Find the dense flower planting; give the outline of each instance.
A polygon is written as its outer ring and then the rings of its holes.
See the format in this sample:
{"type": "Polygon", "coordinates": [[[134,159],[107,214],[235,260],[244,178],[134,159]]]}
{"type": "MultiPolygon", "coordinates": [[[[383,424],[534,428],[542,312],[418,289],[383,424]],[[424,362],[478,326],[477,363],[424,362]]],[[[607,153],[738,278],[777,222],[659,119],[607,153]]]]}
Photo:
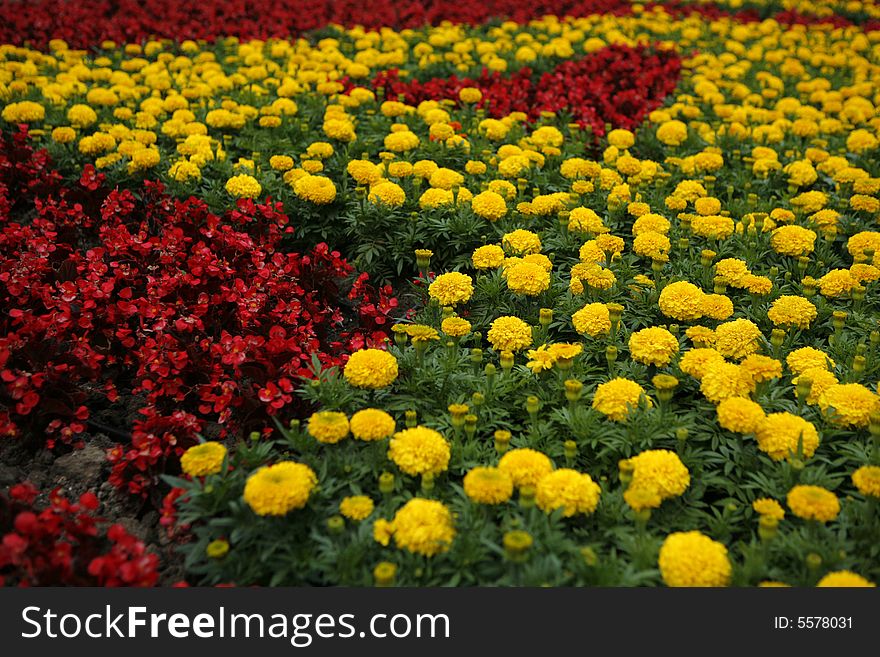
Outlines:
{"type": "MultiPolygon", "coordinates": [[[[874,3],[737,2],[650,4],[607,2],[351,5],[277,2],[265,13],[238,3],[116,3],[78,35],[23,10],[0,49],[2,116],[0,278],[4,281],[0,430],[8,444],[43,445],[57,454],[83,447],[100,429],[93,416],[127,399],[137,413],[121,419],[108,470],[113,487],[156,508],[193,584],[825,586],[870,586],[880,578],[879,232],[880,202],[880,35],[874,3]]],[[[16,491],[6,519],[11,545],[0,557],[12,583],[41,583],[40,548],[24,546],[35,493],[16,491]]],[[[155,583],[150,550],[109,529],[111,551],[85,567],[98,583],[155,583]],[[137,560],[136,575],[108,581],[113,559],[137,560]]],[[[80,583],[77,564],[63,564],[44,580],[80,583]]],[[[49,529],[33,546],[59,540],[49,529]]],[[[64,3],[60,18],[82,10],[64,3]]]]}

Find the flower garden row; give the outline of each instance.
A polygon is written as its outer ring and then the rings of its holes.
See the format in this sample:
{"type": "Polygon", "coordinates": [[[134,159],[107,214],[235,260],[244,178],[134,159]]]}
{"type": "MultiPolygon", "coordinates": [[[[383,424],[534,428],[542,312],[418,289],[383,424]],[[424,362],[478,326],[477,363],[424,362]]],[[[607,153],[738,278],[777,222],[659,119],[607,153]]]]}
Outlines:
{"type": "MultiPolygon", "coordinates": [[[[878,580],[880,399],[877,388],[880,173],[877,168],[880,34],[822,16],[803,25],[737,20],[697,5],[699,12],[648,10],[514,21],[376,31],[327,27],[315,39],[170,43],[153,40],[86,53],[55,40],[44,50],[1,47],[4,103],[0,195],[5,319],[0,352],[3,439],[65,452],[101,431],[93,412],[130,399],[142,410],[108,453],[112,486],[158,508],[185,561],[187,582],[213,584],[598,585],[862,585],[878,580]]],[[[0,572],[12,583],[156,583],[157,556],[123,531],[93,519],[101,500],[87,495],[73,506],[54,493],[45,512],[28,510],[37,493],[24,483],[4,498],[0,572]],[[59,545],[86,544],[85,557],[54,558],[59,545]]]]}

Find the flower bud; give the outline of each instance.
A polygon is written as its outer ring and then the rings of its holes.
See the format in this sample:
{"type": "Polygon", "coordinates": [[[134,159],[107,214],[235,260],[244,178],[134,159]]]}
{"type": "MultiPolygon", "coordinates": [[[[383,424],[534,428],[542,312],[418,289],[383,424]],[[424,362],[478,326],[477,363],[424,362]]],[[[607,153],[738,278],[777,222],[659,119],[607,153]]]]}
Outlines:
{"type": "Polygon", "coordinates": [[[289,430],[295,432],[296,432],[300,430],[300,424],[301,426],[300,420],[296,419],[291,419],[288,425],[289,430]]]}
{"type": "Polygon", "coordinates": [[[393,585],[396,576],[397,566],[391,562],[383,561],[376,565],[373,571],[375,586],[380,587],[389,587],[393,585]]]}
{"type": "Polygon", "coordinates": [[[473,365],[478,366],[481,364],[483,357],[483,353],[482,349],[476,348],[471,350],[470,355],[470,360],[473,365]]]}
{"type": "Polygon", "coordinates": [[[679,442],[683,443],[688,440],[689,434],[689,430],[685,427],[678,427],[675,432],[676,438],[679,442]]]}
{"type": "Polygon", "coordinates": [[[477,422],[478,419],[476,415],[469,414],[464,417],[465,423],[465,432],[468,437],[471,438],[475,435],[477,422]]]}
{"type": "Polygon", "coordinates": [[[496,430],[494,433],[494,446],[497,453],[502,454],[507,451],[512,437],[511,432],[504,430],[496,430]]]}
{"type": "Polygon", "coordinates": [[[494,364],[489,363],[484,367],[485,374],[487,378],[487,382],[491,385],[496,375],[497,369],[494,364]]]}
{"type": "Polygon", "coordinates": [[[580,549],[580,554],[583,560],[585,565],[592,567],[596,566],[598,562],[598,556],[593,548],[589,546],[585,546],[580,549]]]}
{"type": "Polygon", "coordinates": [[[476,411],[485,401],[485,397],[481,392],[476,392],[472,394],[471,399],[476,411]]]}
{"type": "Polygon", "coordinates": [[[420,270],[427,270],[430,265],[430,260],[433,255],[433,251],[426,249],[416,249],[415,252],[416,257],[417,265],[420,270]]]}
{"type": "Polygon", "coordinates": [[[534,486],[526,485],[520,488],[519,503],[522,508],[529,508],[534,507],[536,491],[534,486]]]}
{"type": "Polygon", "coordinates": [[[538,397],[531,395],[526,398],[526,408],[527,412],[531,415],[535,415],[539,412],[540,404],[538,397]]]}
{"type": "Polygon", "coordinates": [[[505,373],[509,373],[512,369],[514,365],[514,354],[510,351],[502,351],[500,357],[500,364],[502,369],[505,373]]]}
{"type": "Polygon", "coordinates": [[[673,393],[679,382],[677,378],[671,375],[665,374],[658,374],[652,378],[652,382],[657,391],[658,397],[661,402],[667,402],[671,400],[673,393]]]}
{"type": "Polygon", "coordinates": [[[722,276],[714,276],[714,286],[713,290],[715,294],[725,294],[727,290],[727,284],[728,282],[726,278],[722,276]]]}
{"type": "Polygon", "coordinates": [[[209,558],[216,559],[221,559],[229,552],[230,546],[229,542],[224,539],[216,539],[208,544],[206,548],[206,554],[209,558]]]}
{"type": "Polygon", "coordinates": [[[798,378],[796,385],[796,394],[799,400],[803,402],[809,397],[812,387],[812,379],[802,374],[798,378]]]}
{"type": "Polygon", "coordinates": [[[606,359],[609,364],[610,365],[616,362],[618,355],[618,351],[617,347],[613,345],[609,345],[606,349],[606,359]]]}
{"type": "Polygon", "coordinates": [[[566,399],[570,402],[575,402],[580,400],[583,388],[583,384],[581,381],[574,379],[567,379],[564,383],[566,399]]]}
{"type": "Polygon", "coordinates": [[[832,323],[835,330],[840,330],[844,327],[848,313],[844,311],[834,311],[832,314],[832,323]]]}
{"type": "Polygon", "coordinates": [[[334,515],[326,520],[327,527],[330,532],[334,534],[338,534],[343,532],[345,526],[345,522],[343,517],[339,515],[334,515]]]}
{"type": "Polygon", "coordinates": [[[880,411],[873,411],[869,416],[869,431],[875,439],[880,438],[880,411]]]}
{"type": "Polygon", "coordinates": [[[539,312],[539,321],[542,326],[546,328],[552,322],[553,318],[553,310],[548,308],[542,308],[539,312]]]}
{"type": "Polygon", "coordinates": [[[688,238],[680,238],[678,241],[678,248],[683,251],[688,249],[690,245],[690,242],[688,238]]]}
{"type": "Polygon", "coordinates": [[[574,459],[577,455],[578,451],[578,447],[576,442],[572,440],[567,440],[564,444],[564,454],[565,458],[569,460],[574,459]]]}
{"type": "Polygon", "coordinates": [[[417,418],[417,412],[414,410],[407,410],[405,413],[405,424],[407,428],[412,428],[416,427],[418,423],[417,418]]]}
{"type": "Polygon", "coordinates": [[[769,541],[776,537],[778,530],[778,520],[768,515],[762,515],[759,520],[759,526],[758,530],[759,536],[763,541],[769,541]]]}
{"type": "Polygon", "coordinates": [[[863,301],[865,297],[866,292],[866,288],[861,285],[856,285],[851,292],[852,297],[854,301],[863,301]]]}
{"type": "Polygon", "coordinates": [[[453,427],[458,428],[462,427],[465,422],[465,417],[469,410],[469,406],[466,404],[452,404],[447,407],[451,415],[451,422],[453,427]]]}
{"type": "Polygon", "coordinates": [[[434,488],[434,483],[435,481],[434,474],[429,472],[422,473],[421,482],[421,489],[423,493],[429,494],[434,488]]]}
{"type": "Polygon", "coordinates": [[[864,372],[866,365],[866,357],[859,355],[854,357],[852,368],[854,372],[859,373],[864,372]]]}
{"type": "Polygon", "coordinates": [[[251,431],[249,435],[249,439],[254,442],[258,441],[260,439],[261,435],[258,431],[251,431]]]}
{"type": "Polygon", "coordinates": [[[533,538],[529,533],[523,530],[513,530],[505,533],[503,537],[503,545],[506,557],[512,561],[517,562],[524,562],[528,557],[528,552],[533,543],[533,538]]]}
{"type": "Polygon", "coordinates": [[[453,316],[454,314],[454,310],[453,308],[448,306],[444,306],[441,311],[442,315],[442,319],[447,319],[453,316]]]}
{"type": "Polygon", "coordinates": [[[717,254],[716,252],[708,249],[701,250],[701,266],[709,268],[717,254]]]}
{"type": "Polygon", "coordinates": [[[618,462],[620,480],[624,485],[628,485],[631,482],[634,470],[634,465],[630,459],[623,459],[618,462]]]}
{"type": "Polygon", "coordinates": [[[770,342],[773,347],[779,348],[783,345],[785,337],[785,331],[777,328],[772,330],[770,342]]]}
{"type": "Polygon", "coordinates": [[[811,570],[816,570],[822,565],[823,561],[822,556],[814,552],[810,552],[812,553],[807,554],[805,560],[807,567],[811,570]]]}
{"type": "Polygon", "coordinates": [[[395,480],[393,473],[387,472],[383,472],[379,477],[379,489],[381,493],[385,494],[389,494],[393,491],[395,480]]]}

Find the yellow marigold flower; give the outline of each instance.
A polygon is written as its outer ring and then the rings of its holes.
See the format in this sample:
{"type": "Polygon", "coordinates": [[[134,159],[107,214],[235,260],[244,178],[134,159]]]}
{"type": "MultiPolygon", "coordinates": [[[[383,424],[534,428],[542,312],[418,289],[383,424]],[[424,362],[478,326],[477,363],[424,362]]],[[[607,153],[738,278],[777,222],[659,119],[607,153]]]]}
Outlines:
{"type": "Polygon", "coordinates": [[[840,297],[849,293],[858,283],[849,270],[843,269],[835,269],[828,272],[818,280],[819,291],[824,296],[832,298],[840,297]]]}
{"type": "Polygon", "coordinates": [[[817,235],[814,231],[795,225],[791,225],[778,228],[773,231],[770,240],[771,246],[778,254],[797,257],[810,254],[814,251],[814,246],[817,235]]]}
{"type": "Polygon", "coordinates": [[[629,338],[629,348],[631,356],[637,362],[648,365],[663,366],[668,364],[679,351],[678,339],[667,330],[659,327],[651,327],[634,332],[629,338]]]}
{"type": "Polygon", "coordinates": [[[368,200],[375,205],[383,205],[393,208],[402,206],[406,200],[406,195],[403,189],[395,183],[388,181],[383,181],[376,184],[371,187],[368,195],[368,200]]]}
{"type": "MultiPolygon", "coordinates": [[[[731,299],[724,295],[718,294],[705,294],[702,299],[701,310],[705,317],[718,321],[727,319],[734,313],[734,308],[731,299]]],[[[714,343],[714,332],[713,334],[713,345],[714,343]]]]}
{"type": "Polygon", "coordinates": [[[347,171],[358,184],[363,185],[371,185],[379,182],[382,178],[382,167],[367,160],[359,159],[361,160],[353,160],[349,161],[346,167],[347,171]]]}
{"type": "Polygon", "coordinates": [[[331,203],[336,199],[337,191],[334,183],[328,178],[324,176],[311,175],[309,174],[301,177],[295,181],[293,188],[296,196],[302,200],[310,202],[318,205],[325,205],[331,203]]]}
{"type": "Polygon", "coordinates": [[[497,245],[486,245],[477,248],[472,255],[472,261],[475,268],[480,270],[495,269],[501,266],[505,259],[504,249],[497,245]]]}
{"type": "Polygon", "coordinates": [[[785,515],[783,507],[775,500],[771,498],[761,498],[756,500],[752,503],[752,507],[755,512],[762,516],[767,516],[781,522],[785,515]]]}
{"type": "Polygon", "coordinates": [[[643,388],[637,382],[619,377],[598,385],[593,397],[592,408],[598,411],[613,421],[624,421],[631,410],[638,407],[644,401],[649,407],[652,405],[651,400],[647,397],[643,388]]]}
{"type": "Polygon", "coordinates": [[[393,434],[396,429],[396,423],[393,417],[382,409],[369,408],[358,411],[352,415],[350,422],[351,432],[355,439],[366,441],[375,441],[383,439],[393,434]]]}
{"type": "Polygon", "coordinates": [[[536,504],[547,513],[551,513],[557,509],[562,508],[564,517],[571,517],[577,514],[592,514],[596,509],[599,499],[601,490],[588,474],[581,473],[574,470],[564,468],[549,473],[538,482],[536,490],[536,504]]]}
{"type": "Polygon", "coordinates": [[[430,557],[448,551],[456,535],[452,514],[446,506],[438,501],[419,498],[413,498],[397,511],[392,521],[381,519],[374,522],[374,539],[387,546],[393,536],[396,547],[417,554],[430,557]]]}
{"type": "Polygon", "coordinates": [[[397,162],[391,162],[387,167],[389,176],[397,178],[402,178],[409,177],[413,172],[413,166],[411,163],[404,161],[399,161],[397,162]]]}
{"type": "Polygon", "coordinates": [[[853,473],[852,480],[859,492],[866,496],[880,498],[880,466],[872,465],[866,465],[861,467],[853,473]]]}
{"type": "Polygon", "coordinates": [[[862,257],[867,249],[880,254],[880,232],[872,231],[861,231],[851,236],[847,242],[847,249],[854,259],[862,257]]]}
{"type": "Polygon", "coordinates": [[[823,367],[813,367],[805,369],[800,375],[791,378],[795,389],[795,395],[797,395],[797,387],[802,377],[810,382],[810,391],[806,399],[806,403],[810,405],[817,405],[823,392],[829,387],[839,382],[836,376],[823,367]]]}
{"type": "Polygon", "coordinates": [[[870,415],[875,411],[880,409],[880,397],[861,384],[855,383],[847,384],[834,384],[827,387],[818,398],[818,403],[820,407],[833,423],[844,426],[864,428],[868,426],[870,415]]]}
{"type": "Polygon", "coordinates": [[[413,427],[395,433],[389,444],[388,456],[402,471],[413,476],[427,474],[439,474],[447,469],[450,456],[450,445],[438,431],[421,426],[413,427]]]}
{"type": "Polygon", "coordinates": [[[788,180],[789,184],[801,187],[805,187],[811,185],[818,179],[818,175],[815,169],[808,160],[799,160],[786,165],[784,168],[785,173],[789,176],[788,180]]]}
{"type": "Polygon", "coordinates": [[[723,357],[739,360],[758,351],[760,344],[759,340],[763,337],[757,325],[746,319],[738,319],[733,321],[724,323],[718,326],[715,331],[715,348],[723,357]]]}
{"type": "Polygon", "coordinates": [[[94,124],[98,119],[97,114],[92,108],[87,105],[81,104],[75,104],[69,108],[66,115],[72,126],[79,128],[85,128],[94,124]]]}
{"type": "Polygon", "coordinates": [[[537,350],[528,350],[527,355],[529,359],[526,366],[535,374],[552,369],[556,361],[554,354],[547,349],[547,345],[541,345],[537,350]]]}
{"type": "Polygon", "coordinates": [[[714,345],[715,337],[714,330],[708,328],[703,326],[693,326],[685,329],[685,334],[693,343],[695,347],[700,348],[710,347],[714,345]]]}
{"type": "Polygon", "coordinates": [[[742,287],[741,281],[751,273],[744,261],[734,258],[727,258],[717,262],[715,265],[716,274],[723,277],[732,287],[742,287]]]}
{"type": "Polygon", "coordinates": [[[665,286],[661,292],[658,303],[661,311],[665,316],[682,321],[689,321],[698,319],[703,315],[702,308],[704,293],[698,287],[686,281],[679,281],[665,286]]]}
{"type": "Polygon", "coordinates": [[[227,453],[227,447],[215,441],[208,441],[189,448],[181,457],[181,469],[186,474],[195,477],[205,476],[221,472],[222,465],[227,453]]]}
{"type": "Polygon", "coordinates": [[[76,133],[73,128],[64,126],[66,127],[58,127],[53,129],[51,135],[54,142],[62,144],[72,143],[76,138],[76,133]]]}
{"type": "Polygon", "coordinates": [[[441,322],[441,331],[449,337],[458,338],[468,335],[472,329],[471,323],[463,318],[457,317],[448,317],[441,322]]]}
{"type": "Polygon", "coordinates": [[[814,454],[819,444],[819,436],[813,424],[802,418],[787,412],[768,414],[758,426],[755,432],[759,449],[767,454],[774,460],[779,461],[797,453],[799,442],[802,442],[803,455],[807,459],[814,454]]]}
{"type": "Polygon", "coordinates": [[[542,266],[522,260],[504,271],[508,288],[514,293],[529,296],[536,296],[550,288],[550,273],[542,266]]]}
{"type": "Polygon", "coordinates": [[[201,171],[197,165],[187,160],[179,160],[170,166],[168,173],[171,178],[178,182],[185,182],[191,179],[197,180],[201,178],[201,171]]]}
{"type": "Polygon", "coordinates": [[[633,242],[633,252],[640,256],[655,259],[661,259],[668,256],[671,246],[671,242],[667,236],[653,231],[645,231],[636,236],[633,242]]]}
{"type": "Polygon", "coordinates": [[[9,123],[33,123],[43,121],[45,117],[45,108],[41,105],[35,102],[29,101],[22,101],[8,104],[3,108],[2,115],[3,120],[9,123]]]}
{"type": "Polygon", "coordinates": [[[487,167],[485,163],[480,161],[475,160],[471,160],[466,163],[465,168],[466,172],[472,175],[481,175],[487,172],[487,167]]]}
{"type": "Polygon", "coordinates": [[[822,577],[816,585],[818,587],[836,587],[853,588],[862,587],[873,588],[877,585],[857,574],[847,570],[830,572],[822,577]]]}
{"type": "Polygon", "coordinates": [[[670,120],[662,123],[656,130],[656,137],[662,143],[668,146],[677,146],[681,144],[687,139],[688,133],[687,127],[683,122],[676,120],[670,120]]]}
{"type": "Polygon", "coordinates": [[[721,203],[719,199],[712,197],[704,197],[697,199],[694,203],[694,207],[697,213],[704,216],[717,215],[721,210],[721,203]]]}
{"type": "Polygon", "coordinates": [[[798,296],[783,295],[773,302],[768,312],[768,317],[774,325],[787,328],[792,327],[807,329],[817,316],[817,309],[808,299],[798,296]]]}
{"type": "Polygon", "coordinates": [[[719,215],[696,215],[691,222],[691,230],[697,235],[708,238],[723,240],[731,236],[735,230],[735,224],[731,218],[719,215]]]}
{"type": "Polygon", "coordinates": [[[396,358],[386,351],[375,349],[363,349],[352,354],[344,367],[344,377],[352,385],[360,388],[377,389],[389,386],[398,376],[398,366],[396,358]]]}
{"type": "Polygon", "coordinates": [[[374,503],[371,498],[363,495],[345,497],[339,504],[339,512],[345,517],[354,521],[361,521],[367,518],[374,510],[374,503]]]}
{"type": "Polygon", "coordinates": [[[568,361],[572,360],[582,353],[583,349],[582,345],[571,343],[554,343],[549,346],[549,351],[557,361],[568,361]]]}
{"type": "Polygon", "coordinates": [[[511,476],[504,470],[494,467],[474,467],[466,474],[463,480],[463,487],[466,494],[471,501],[482,504],[500,504],[509,500],[513,493],[514,485],[511,476]]]}
{"type": "Polygon", "coordinates": [[[214,559],[220,559],[227,555],[230,549],[230,545],[228,541],[224,539],[217,539],[210,542],[206,547],[205,552],[208,557],[214,559]]]}
{"type": "Polygon", "coordinates": [[[655,491],[659,496],[661,501],[682,495],[691,482],[689,472],[678,456],[673,452],[661,449],[644,451],[626,461],[632,468],[632,478],[629,484],[629,489],[642,489],[655,491]]]}
{"type": "Polygon", "coordinates": [[[580,232],[598,234],[605,232],[608,230],[604,225],[601,218],[591,209],[582,207],[572,209],[569,215],[568,230],[574,232],[580,232]]]}
{"type": "Polygon", "coordinates": [[[725,429],[737,433],[746,434],[755,433],[758,427],[765,417],[765,413],[760,405],[753,401],[742,397],[730,397],[721,401],[716,408],[719,425],[725,429]]]}
{"type": "Polygon", "coordinates": [[[797,485],[790,490],[787,496],[787,504],[796,517],[806,520],[815,520],[821,522],[829,522],[834,520],[840,512],[840,504],[838,498],[830,491],[822,487],[809,485],[797,485]]]}
{"type": "Polygon", "coordinates": [[[536,487],[541,479],[553,471],[553,464],[545,454],[529,448],[520,448],[507,451],[499,461],[498,468],[508,474],[517,488],[521,488],[525,486],[536,487]]]}
{"type": "Polygon", "coordinates": [[[740,364],[741,368],[750,374],[753,380],[758,383],[781,377],[782,375],[782,363],[775,359],[765,356],[757,354],[752,354],[744,359],[740,364]]]}
{"type": "Polygon", "coordinates": [[[429,178],[429,183],[432,187],[441,189],[450,190],[464,183],[464,176],[456,171],[446,168],[439,168],[431,174],[429,178]]]}
{"type": "Polygon", "coordinates": [[[307,428],[307,432],[313,437],[320,442],[330,444],[334,444],[346,438],[349,432],[349,422],[347,417],[343,412],[327,411],[320,411],[312,414],[309,419],[307,428]]]}
{"type": "Polygon", "coordinates": [[[659,555],[659,568],[664,582],[671,587],[723,587],[729,585],[732,571],[726,547],[697,531],[671,533],[662,544],[659,555]]]}
{"type": "Polygon", "coordinates": [[[806,369],[819,368],[827,370],[835,366],[834,361],[823,352],[812,347],[804,347],[795,350],[789,353],[786,359],[786,363],[791,371],[796,374],[802,374],[806,369]]]}
{"type": "Polygon", "coordinates": [[[748,397],[754,390],[755,386],[753,380],[748,372],[737,365],[725,362],[719,363],[710,361],[705,368],[701,381],[700,390],[708,400],[717,404],[730,397],[748,397]]]}
{"type": "Polygon", "coordinates": [[[225,186],[226,191],[237,198],[256,198],[261,194],[262,188],[260,184],[254,177],[244,174],[234,176],[228,180],[225,186]]]}
{"type": "Polygon", "coordinates": [[[431,298],[437,300],[441,306],[454,306],[460,303],[464,303],[471,299],[474,290],[472,278],[468,275],[457,272],[450,272],[438,276],[429,286],[429,294],[431,298]]]}
{"type": "Polygon", "coordinates": [[[420,206],[424,209],[431,209],[448,205],[453,205],[455,202],[455,197],[452,191],[438,188],[430,188],[423,193],[419,199],[420,206]]]}
{"type": "Polygon", "coordinates": [[[263,516],[283,516],[292,510],[304,507],[317,483],[317,478],[313,470],[304,464],[287,461],[283,461],[273,465],[262,467],[248,477],[244,490],[244,500],[256,514],[263,516]]]}
{"type": "Polygon", "coordinates": [[[607,139],[609,144],[621,150],[624,150],[632,147],[635,142],[635,137],[631,131],[623,129],[613,129],[607,135],[607,139]]]}
{"type": "Polygon", "coordinates": [[[493,321],[487,334],[487,338],[496,352],[505,351],[517,352],[528,347],[532,344],[532,328],[519,318],[511,316],[502,316],[493,321]]]}
{"type": "Polygon", "coordinates": [[[610,332],[611,324],[609,311],[606,305],[602,303],[592,303],[586,305],[572,315],[572,323],[579,334],[595,337],[606,335],[610,332]]]}
{"type": "Polygon", "coordinates": [[[357,138],[353,123],[348,119],[331,118],[323,121],[323,132],[329,138],[344,142],[354,142],[357,138]]]}
{"type": "Polygon", "coordinates": [[[664,235],[668,234],[671,227],[669,220],[659,214],[645,213],[638,217],[631,228],[633,236],[638,236],[644,233],[651,232],[659,233],[664,235]]]}
{"type": "Polygon", "coordinates": [[[542,244],[538,235],[530,231],[522,229],[518,229],[504,235],[502,239],[502,244],[504,248],[514,255],[521,256],[540,252],[542,248],[542,244]]]}
{"type": "Polygon", "coordinates": [[[498,193],[491,191],[485,191],[474,196],[471,200],[471,207],[474,213],[478,216],[493,222],[503,217],[507,214],[507,207],[505,199],[498,193]]]}

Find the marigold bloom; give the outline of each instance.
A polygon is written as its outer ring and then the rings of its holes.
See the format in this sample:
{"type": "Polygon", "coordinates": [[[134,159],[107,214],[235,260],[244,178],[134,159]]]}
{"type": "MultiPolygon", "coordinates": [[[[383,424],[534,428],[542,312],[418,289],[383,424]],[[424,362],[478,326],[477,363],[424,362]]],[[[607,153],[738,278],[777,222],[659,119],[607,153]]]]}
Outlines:
{"type": "Polygon", "coordinates": [[[572,323],[575,329],[578,333],[595,337],[606,335],[610,332],[611,328],[610,314],[607,306],[602,303],[592,303],[586,305],[572,315],[572,323]]]}
{"type": "Polygon", "coordinates": [[[880,498],[880,466],[872,465],[866,465],[861,467],[853,473],[852,480],[859,492],[866,496],[880,498]]]}
{"type": "Polygon", "coordinates": [[[738,319],[733,321],[724,323],[718,326],[715,331],[715,348],[722,356],[736,360],[740,360],[751,354],[755,353],[760,348],[760,340],[763,336],[757,325],[746,319],[738,319]]]}
{"type": "Polygon", "coordinates": [[[398,377],[398,366],[396,358],[386,351],[375,349],[363,349],[352,354],[344,367],[344,377],[351,385],[361,388],[375,389],[387,387],[398,377]]]}
{"type": "Polygon", "coordinates": [[[463,480],[463,486],[465,493],[473,502],[494,505],[508,501],[512,496],[514,487],[513,478],[504,470],[493,467],[474,467],[466,474],[463,480]]]}
{"type": "Polygon", "coordinates": [[[532,328],[519,318],[511,316],[502,316],[493,321],[487,334],[487,338],[497,352],[504,351],[516,352],[529,347],[532,343],[532,328]]]}
{"type": "Polygon", "coordinates": [[[213,441],[208,441],[189,448],[182,456],[180,462],[182,471],[189,476],[197,477],[220,473],[228,449],[220,443],[213,441]]]}
{"type": "Polygon", "coordinates": [[[679,346],[677,338],[667,330],[659,327],[651,327],[634,332],[630,337],[629,348],[633,360],[644,364],[662,366],[667,365],[678,352],[679,346]]]}
{"type": "Polygon", "coordinates": [[[830,491],[822,487],[809,485],[797,485],[790,490],[787,496],[787,504],[796,517],[806,520],[815,520],[821,522],[828,522],[834,520],[840,512],[840,504],[838,498],[830,491]]]}
{"type": "Polygon", "coordinates": [[[486,245],[478,248],[473,252],[472,259],[473,264],[476,269],[484,270],[489,269],[495,269],[499,267],[504,263],[505,257],[504,251],[501,246],[495,245],[486,245]]]}
{"type": "Polygon", "coordinates": [[[650,399],[646,396],[643,388],[637,382],[622,378],[616,378],[598,385],[593,397],[592,408],[598,411],[610,419],[616,421],[624,421],[631,410],[638,407],[643,401],[649,406],[653,405],[650,399]]]}
{"type": "Polygon", "coordinates": [[[656,492],[661,501],[682,495],[690,483],[690,472],[673,451],[661,450],[646,450],[625,461],[632,469],[632,476],[628,489],[646,489],[656,492]]]}
{"type": "Polygon", "coordinates": [[[754,391],[755,385],[750,373],[737,365],[725,362],[721,363],[710,362],[704,371],[701,381],[700,389],[706,398],[716,404],[730,397],[747,397],[754,391]]]}
{"type": "Polygon", "coordinates": [[[414,476],[426,474],[439,474],[447,469],[450,456],[450,445],[439,432],[426,427],[418,426],[413,428],[409,428],[395,433],[389,444],[388,457],[404,472],[414,476]]]}
{"type": "Polygon", "coordinates": [[[765,417],[765,413],[760,405],[748,399],[740,397],[729,397],[720,402],[716,409],[720,426],[730,431],[743,434],[754,433],[765,417]]]}
{"type": "Polygon", "coordinates": [[[367,518],[372,512],[374,508],[374,503],[372,499],[366,496],[361,495],[345,497],[339,504],[339,512],[345,517],[354,521],[361,521],[367,518]]]}
{"type": "Polygon", "coordinates": [[[436,300],[443,306],[454,306],[458,304],[467,302],[472,296],[474,291],[472,278],[468,275],[457,272],[451,272],[438,276],[429,286],[429,294],[431,298],[436,300]]]}
{"type": "Polygon", "coordinates": [[[307,432],[319,442],[330,444],[334,444],[342,440],[348,436],[349,432],[349,422],[347,417],[343,412],[327,411],[320,411],[312,414],[308,421],[307,432]]]}
{"type": "Polygon", "coordinates": [[[419,498],[413,498],[397,511],[392,521],[382,520],[374,523],[374,536],[385,546],[393,536],[396,546],[407,551],[429,557],[448,551],[456,535],[452,514],[446,506],[438,501],[419,498]]]}
{"type": "Polygon", "coordinates": [[[658,303],[661,311],[665,316],[681,321],[697,320],[703,315],[702,306],[705,295],[701,289],[687,281],[679,281],[665,286],[661,292],[658,303]]]}
{"type": "Polygon", "coordinates": [[[819,395],[818,403],[823,412],[837,425],[863,428],[868,426],[870,415],[875,411],[880,409],[880,397],[861,384],[851,383],[849,384],[834,384],[829,386],[819,395]]]}
{"type": "Polygon", "coordinates": [[[818,587],[844,587],[848,588],[865,587],[876,588],[876,584],[857,574],[847,570],[830,572],[822,577],[816,585],[818,587]]]}
{"type": "Polygon", "coordinates": [[[660,549],[659,566],[663,580],[669,587],[722,587],[729,585],[732,571],[726,547],[722,544],[711,539],[698,531],[672,533],[668,535],[660,549]]]}
{"type": "Polygon", "coordinates": [[[564,508],[563,517],[571,517],[577,514],[590,514],[595,511],[600,497],[600,488],[588,474],[581,473],[574,470],[564,468],[549,473],[538,482],[536,490],[536,504],[545,512],[550,513],[560,508],[564,508]]]}
{"type": "Polygon", "coordinates": [[[507,207],[505,199],[498,193],[491,191],[485,191],[474,196],[471,200],[471,207],[474,213],[478,216],[493,222],[503,217],[507,214],[507,207]]]}
{"type": "Polygon", "coordinates": [[[802,443],[803,454],[805,458],[812,457],[819,444],[819,436],[813,424],[802,418],[787,412],[780,412],[767,415],[759,424],[755,432],[759,448],[773,459],[778,461],[787,458],[791,455],[797,453],[799,442],[802,443]]]}
{"type": "Polygon", "coordinates": [[[249,477],[246,483],[243,496],[245,501],[256,514],[263,516],[269,515],[276,516],[286,515],[289,511],[301,508],[305,505],[317,482],[317,478],[313,470],[304,464],[287,461],[283,461],[276,464],[260,468],[249,477]]]}
{"type": "Polygon", "coordinates": [[[521,294],[527,296],[536,296],[549,289],[550,281],[550,273],[544,267],[530,262],[522,261],[505,270],[505,278],[508,288],[516,294],[521,294]]]}
{"type": "Polygon", "coordinates": [[[756,500],[752,503],[752,507],[755,512],[762,516],[768,516],[780,522],[784,518],[785,514],[783,507],[775,500],[771,498],[761,498],[756,500]]]}
{"type": "Polygon", "coordinates": [[[768,317],[774,325],[786,328],[793,327],[807,329],[817,316],[817,309],[808,299],[798,296],[783,295],[773,302],[768,312],[768,317]]]}
{"type": "Polygon", "coordinates": [[[529,448],[518,448],[506,452],[499,461],[498,468],[508,474],[517,488],[521,488],[525,486],[535,487],[541,479],[553,471],[553,464],[545,454],[529,448]]]}
{"type": "Polygon", "coordinates": [[[352,435],[358,440],[369,441],[374,441],[383,439],[393,434],[396,429],[396,423],[393,417],[382,409],[369,408],[358,411],[352,415],[349,423],[352,435]]]}

